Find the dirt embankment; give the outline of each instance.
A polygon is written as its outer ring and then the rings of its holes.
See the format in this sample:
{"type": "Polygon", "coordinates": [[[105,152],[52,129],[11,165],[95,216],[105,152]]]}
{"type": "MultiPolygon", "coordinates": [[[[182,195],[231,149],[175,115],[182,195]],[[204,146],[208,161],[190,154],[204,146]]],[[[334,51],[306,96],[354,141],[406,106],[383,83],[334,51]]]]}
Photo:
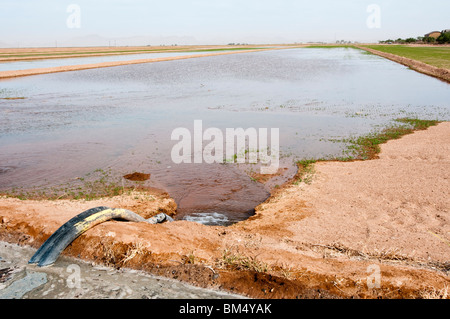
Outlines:
{"type": "MultiPolygon", "coordinates": [[[[287,185],[266,202],[258,206],[254,217],[229,227],[210,227],[186,221],[178,221],[157,225],[138,223],[110,221],[91,229],[77,239],[65,250],[63,254],[113,266],[134,268],[192,283],[201,287],[218,288],[256,298],[434,298],[447,296],[450,285],[450,142],[450,123],[446,122],[425,131],[419,131],[383,145],[379,159],[346,163],[336,162],[323,162],[316,164],[313,176],[307,184],[287,185]]],[[[126,208],[147,217],[162,211],[172,215],[176,208],[174,201],[162,194],[149,195],[140,193],[95,201],[22,201],[10,198],[0,198],[0,240],[38,248],[59,226],[84,210],[97,206],[105,206],[126,208]]]]}
{"type": "Polygon", "coordinates": [[[406,66],[418,72],[438,78],[449,83],[450,83],[450,70],[433,66],[419,61],[384,52],[362,46],[358,46],[358,48],[380,56],[401,64],[406,66]]]}

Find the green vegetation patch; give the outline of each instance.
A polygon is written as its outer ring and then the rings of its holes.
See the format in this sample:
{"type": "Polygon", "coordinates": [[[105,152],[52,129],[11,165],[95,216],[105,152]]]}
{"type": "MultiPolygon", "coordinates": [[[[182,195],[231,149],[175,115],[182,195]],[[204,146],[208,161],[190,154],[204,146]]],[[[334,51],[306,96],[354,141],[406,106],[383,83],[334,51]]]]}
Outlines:
{"type": "Polygon", "coordinates": [[[127,50],[105,51],[84,51],[76,52],[78,51],[70,52],[57,52],[51,53],[53,52],[37,53],[26,53],[6,54],[2,54],[0,57],[3,58],[15,58],[34,57],[38,58],[43,57],[55,56],[63,58],[64,57],[78,56],[85,55],[106,55],[104,56],[113,55],[131,54],[148,53],[158,53],[158,52],[170,50],[171,49],[157,49],[153,50],[127,50]]]}
{"type": "Polygon", "coordinates": [[[422,62],[436,67],[450,69],[450,47],[428,47],[420,46],[422,47],[417,47],[402,45],[371,45],[366,47],[383,52],[389,53],[408,58],[422,62]]]}

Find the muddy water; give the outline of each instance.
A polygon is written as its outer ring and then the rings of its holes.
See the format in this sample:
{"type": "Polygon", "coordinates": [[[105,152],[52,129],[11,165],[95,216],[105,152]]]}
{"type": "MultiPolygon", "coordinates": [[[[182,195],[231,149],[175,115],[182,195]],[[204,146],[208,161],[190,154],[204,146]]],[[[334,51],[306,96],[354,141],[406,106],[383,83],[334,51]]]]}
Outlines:
{"type": "Polygon", "coordinates": [[[341,156],[345,145],[334,140],[367,133],[400,117],[450,120],[450,85],[415,72],[393,62],[353,49],[291,49],[286,50],[212,57],[43,75],[0,81],[0,162],[0,190],[72,184],[78,178],[88,179],[96,169],[108,170],[114,178],[135,172],[149,173],[152,177],[142,185],[165,189],[179,203],[179,217],[209,224],[229,224],[251,216],[253,208],[269,196],[270,187],[254,181],[246,174],[258,168],[248,165],[244,168],[235,164],[174,164],[171,158],[171,149],[178,142],[170,140],[174,128],[183,127],[193,133],[194,120],[202,120],[204,129],[214,127],[223,131],[227,128],[279,128],[283,175],[270,186],[275,186],[295,173],[294,161],[301,158],[341,156]]]}

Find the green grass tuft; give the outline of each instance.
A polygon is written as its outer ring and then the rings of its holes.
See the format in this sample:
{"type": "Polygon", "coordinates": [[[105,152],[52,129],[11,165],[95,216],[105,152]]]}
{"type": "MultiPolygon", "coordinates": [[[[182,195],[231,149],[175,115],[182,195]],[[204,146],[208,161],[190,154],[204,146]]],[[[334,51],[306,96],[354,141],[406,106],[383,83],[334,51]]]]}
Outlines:
{"type": "Polygon", "coordinates": [[[304,159],[297,162],[299,170],[292,184],[297,185],[303,182],[309,185],[312,181],[314,170],[314,164],[320,161],[336,161],[347,162],[357,160],[368,160],[377,158],[377,157],[381,150],[380,145],[386,143],[387,141],[400,138],[405,135],[413,133],[414,131],[423,130],[436,125],[441,122],[434,120],[424,120],[413,118],[402,118],[394,120],[400,124],[398,125],[392,125],[384,129],[379,132],[375,132],[355,138],[338,140],[333,140],[336,142],[341,142],[349,144],[344,152],[344,156],[340,157],[313,159],[304,159]]]}

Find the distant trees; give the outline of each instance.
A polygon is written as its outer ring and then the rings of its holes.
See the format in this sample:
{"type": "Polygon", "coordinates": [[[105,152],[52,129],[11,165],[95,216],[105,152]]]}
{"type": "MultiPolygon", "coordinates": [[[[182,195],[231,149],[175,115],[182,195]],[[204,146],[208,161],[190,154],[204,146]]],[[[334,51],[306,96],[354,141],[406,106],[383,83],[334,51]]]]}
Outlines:
{"type": "Polygon", "coordinates": [[[382,41],[379,41],[380,44],[403,44],[420,43],[435,44],[433,43],[445,44],[450,43],[450,32],[442,32],[442,33],[438,38],[432,37],[420,37],[414,38],[410,37],[405,39],[399,38],[395,40],[390,39],[382,41]]]}
{"type": "Polygon", "coordinates": [[[413,43],[417,42],[417,39],[415,38],[408,38],[404,41],[407,43],[413,43]]]}

